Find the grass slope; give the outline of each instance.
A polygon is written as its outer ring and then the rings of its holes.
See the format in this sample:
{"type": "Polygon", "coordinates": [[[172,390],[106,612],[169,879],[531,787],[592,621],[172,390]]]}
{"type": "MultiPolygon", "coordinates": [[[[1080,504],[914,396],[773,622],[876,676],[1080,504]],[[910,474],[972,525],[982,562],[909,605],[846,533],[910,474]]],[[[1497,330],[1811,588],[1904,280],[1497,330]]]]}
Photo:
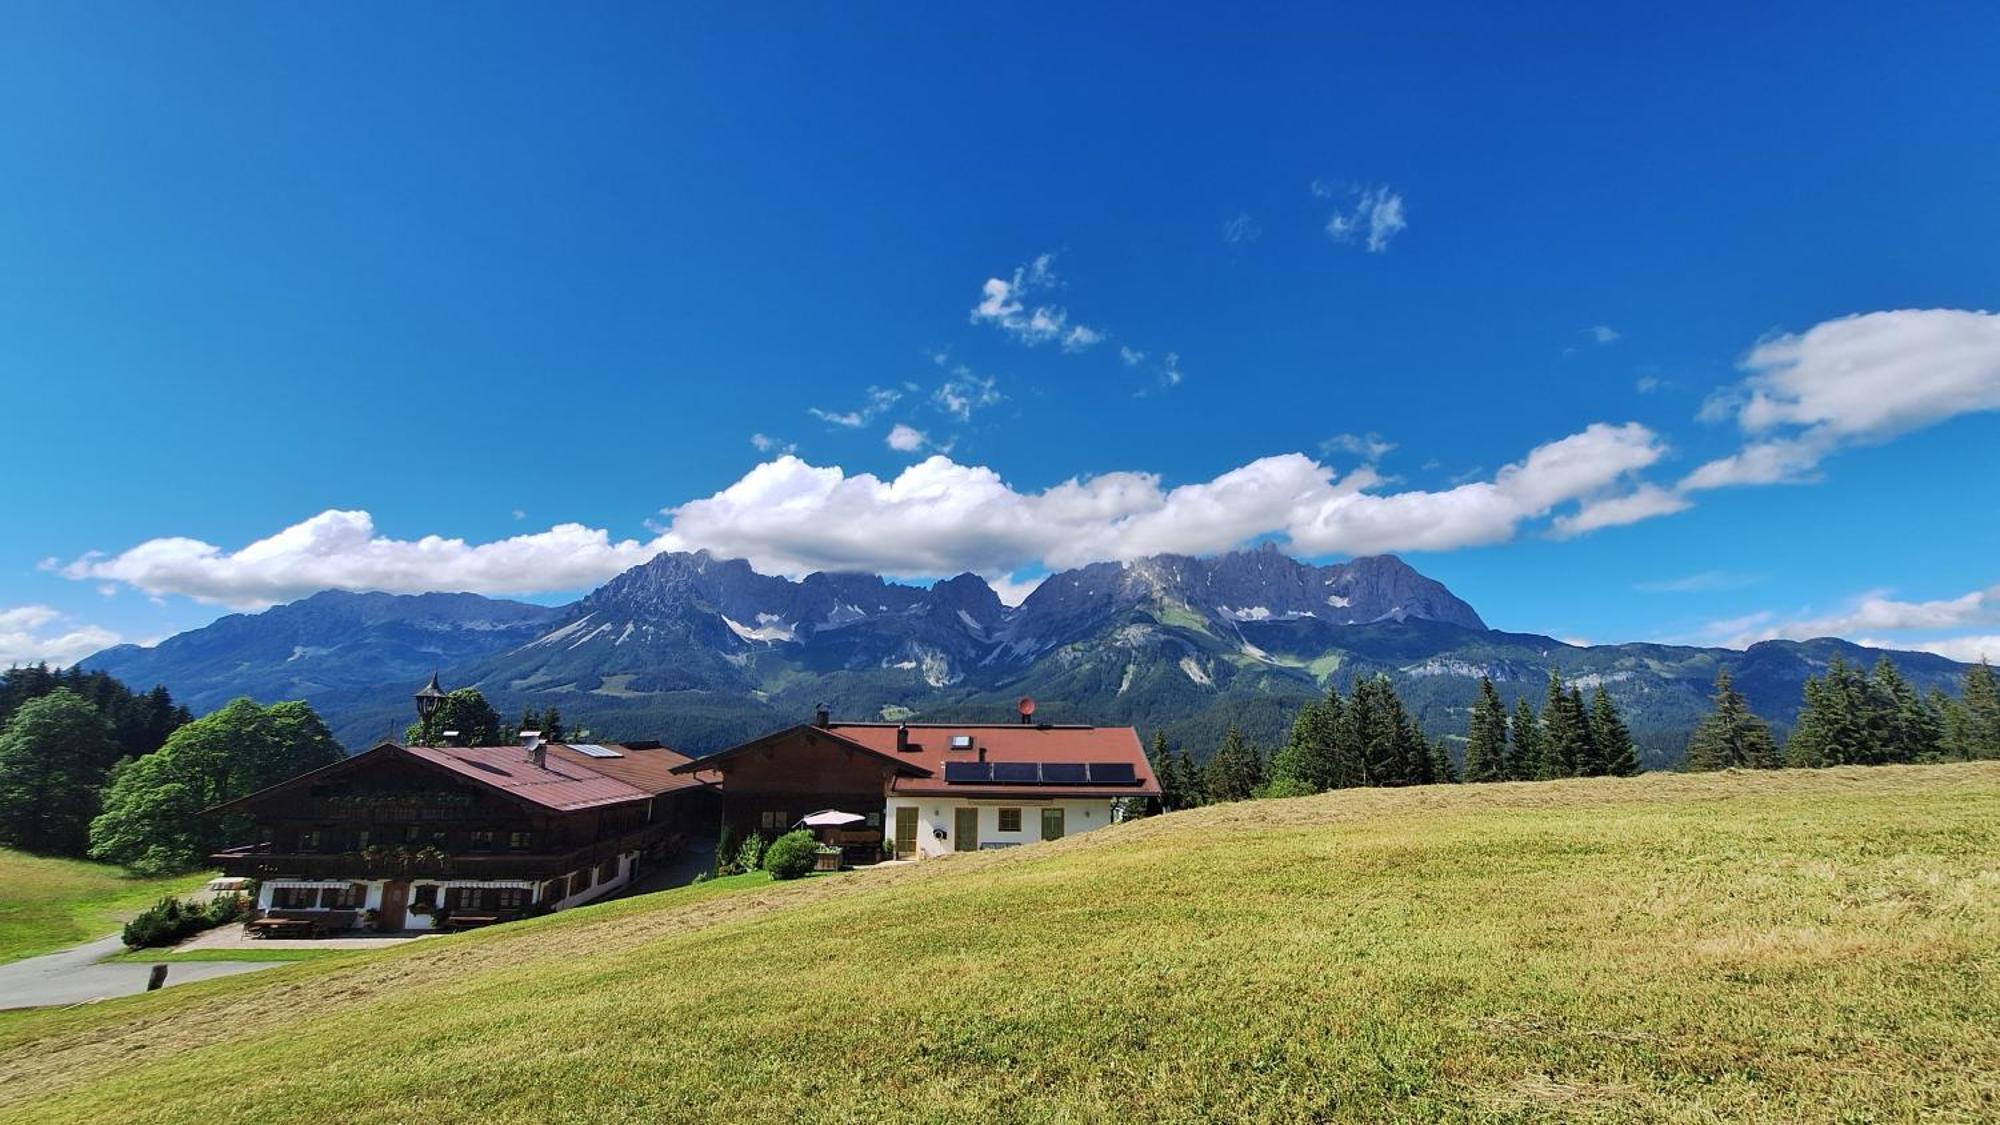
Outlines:
{"type": "Polygon", "coordinates": [[[1196,810],[1043,845],[792,884],[700,886],[382,953],[319,961],[0,1024],[0,1118],[43,1121],[1108,1120],[1983,1120],[2000,1099],[2000,763],[1351,792],[1196,810]]]}
{"type": "Polygon", "coordinates": [[[165,895],[198,888],[209,875],[183,875],[161,878],[132,877],[116,867],[82,861],[35,856],[0,848],[0,963],[52,951],[111,934],[127,919],[165,895]]]}

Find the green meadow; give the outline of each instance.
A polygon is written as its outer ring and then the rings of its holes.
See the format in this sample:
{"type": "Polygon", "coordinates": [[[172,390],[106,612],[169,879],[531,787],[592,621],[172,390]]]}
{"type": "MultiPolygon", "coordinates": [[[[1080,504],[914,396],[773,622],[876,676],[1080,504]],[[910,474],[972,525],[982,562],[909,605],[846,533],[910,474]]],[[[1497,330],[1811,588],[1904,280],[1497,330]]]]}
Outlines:
{"type": "Polygon", "coordinates": [[[744,876],[470,934],[0,1021],[0,1119],[26,1121],[1301,1121],[1987,1121],[2000,1114],[2000,763],[1372,789],[1196,809],[1054,842],[787,884],[744,876]]]}
{"type": "Polygon", "coordinates": [[[126,919],[168,894],[184,893],[198,887],[211,876],[206,874],[151,878],[132,877],[116,867],[76,860],[35,856],[0,848],[0,963],[49,952],[115,933],[126,919]]]}

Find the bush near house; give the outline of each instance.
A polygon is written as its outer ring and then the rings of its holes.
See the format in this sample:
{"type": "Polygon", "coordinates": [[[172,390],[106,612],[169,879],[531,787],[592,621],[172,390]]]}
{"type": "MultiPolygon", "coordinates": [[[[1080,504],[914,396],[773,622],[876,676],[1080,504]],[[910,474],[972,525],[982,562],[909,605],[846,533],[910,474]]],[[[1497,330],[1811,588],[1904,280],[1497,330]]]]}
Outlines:
{"type": "Polygon", "coordinates": [[[787,880],[801,878],[814,870],[819,845],[815,836],[809,831],[797,830],[780,837],[766,848],[763,858],[765,868],[774,879],[787,880]]]}
{"type": "Polygon", "coordinates": [[[242,920],[251,912],[250,901],[239,894],[217,897],[205,906],[171,897],[164,898],[123,926],[121,940],[129,949],[154,948],[175,945],[196,933],[242,920]]]}

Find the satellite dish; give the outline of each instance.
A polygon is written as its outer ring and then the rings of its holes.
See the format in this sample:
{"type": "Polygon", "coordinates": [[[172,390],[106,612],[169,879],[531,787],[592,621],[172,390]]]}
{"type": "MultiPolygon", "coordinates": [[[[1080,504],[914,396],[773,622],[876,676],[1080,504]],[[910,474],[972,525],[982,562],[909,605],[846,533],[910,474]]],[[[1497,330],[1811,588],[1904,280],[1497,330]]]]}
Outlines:
{"type": "Polygon", "coordinates": [[[1024,696],[1019,701],[1017,705],[1017,711],[1024,718],[1031,716],[1034,712],[1036,707],[1034,700],[1030,697],[1024,696]]]}

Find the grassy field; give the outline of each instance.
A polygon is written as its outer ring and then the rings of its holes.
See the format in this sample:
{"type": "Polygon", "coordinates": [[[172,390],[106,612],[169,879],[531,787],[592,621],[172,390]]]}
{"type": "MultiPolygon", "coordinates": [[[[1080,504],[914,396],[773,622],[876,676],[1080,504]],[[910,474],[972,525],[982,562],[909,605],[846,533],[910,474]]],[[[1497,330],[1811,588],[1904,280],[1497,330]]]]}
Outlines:
{"type": "Polygon", "coordinates": [[[317,961],[66,1011],[0,1021],[0,1119],[33,1121],[1250,1120],[1987,1121],[2000,1114],[2000,763],[1363,791],[1196,810],[1040,845],[790,884],[708,884],[391,951],[317,961]]]}
{"type": "Polygon", "coordinates": [[[115,867],[81,861],[40,857],[0,848],[0,963],[48,952],[104,936],[117,930],[123,921],[165,895],[196,889],[211,876],[204,874],[151,879],[131,877],[115,867]]]}

